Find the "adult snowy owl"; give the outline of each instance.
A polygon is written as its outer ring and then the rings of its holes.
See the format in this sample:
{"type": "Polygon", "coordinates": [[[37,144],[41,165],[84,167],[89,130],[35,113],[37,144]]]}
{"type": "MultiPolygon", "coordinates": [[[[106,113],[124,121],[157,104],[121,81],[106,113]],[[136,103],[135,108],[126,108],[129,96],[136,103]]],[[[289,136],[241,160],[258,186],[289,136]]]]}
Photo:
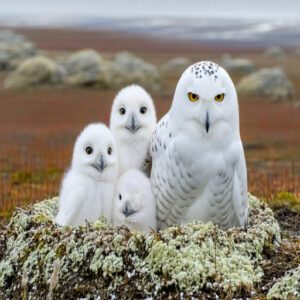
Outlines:
{"type": "Polygon", "coordinates": [[[157,215],[160,229],[175,224],[181,224],[196,220],[206,222],[211,221],[224,229],[237,226],[244,227],[247,223],[248,214],[247,191],[247,174],[243,146],[240,138],[238,102],[234,84],[225,70],[213,62],[201,61],[187,68],[182,75],[177,85],[170,110],[160,121],[157,125],[151,143],[152,166],[151,179],[157,203],[157,215]]]}
{"type": "Polygon", "coordinates": [[[87,126],[78,137],[74,147],[71,169],[66,174],[63,180],[60,194],[59,205],[59,211],[55,221],[61,225],[81,225],[88,221],[92,222],[98,219],[103,214],[109,222],[111,221],[112,207],[114,193],[118,175],[118,163],[114,138],[110,130],[103,124],[92,124],[87,126]]]}
{"type": "Polygon", "coordinates": [[[114,99],[110,119],[110,127],[115,137],[119,156],[119,169],[120,175],[130,169],[137,169],[145,171],[147,169],[149,162],[149,146],[156,123],[156,115],[153,102],[149,94],[141,87],[137,85],[131,85],[121,90],[114,99]]]}
{"type": "Polygon", "coordinates": [[[152,229],[156,229],[156,208],[155,199],[151,187],[150,179],[143,173],[141,171],[132,169],[124,173],[120,178],[117,187],[113,207],[113,223],[116,225],[126,225],[130,230],[147,231],[152,229]]]}

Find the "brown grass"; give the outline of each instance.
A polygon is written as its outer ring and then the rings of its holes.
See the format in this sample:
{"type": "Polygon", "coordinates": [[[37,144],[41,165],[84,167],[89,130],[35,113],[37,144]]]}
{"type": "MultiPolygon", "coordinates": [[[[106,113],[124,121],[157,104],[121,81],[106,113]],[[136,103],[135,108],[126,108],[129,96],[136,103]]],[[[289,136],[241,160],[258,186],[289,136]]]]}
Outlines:
{"type": "MultiPolygon", "coordinates": [[[[104,92],[91,89],[69,90],[39,90],[21,93],[2,93],[0,97],[0,138],[1,144],[0,161],[1,215],[6,216],[17,205],[42,199],[57,194],[63,173],[70,164],[73,144],[79,131],[88,123],[100,121],[107,123],[114,92],[104,92]]],[[[300,194],[300,174],[299,155],[300,137],[295,133],[300,132],[299,111],[295,110],[291,105],[256,101],[241,101],[241,131],[245,146],[248,166],[249,186],[250,191],[259,196],[270,197],[283,190],[300,194]],[[277,123],[280,118],[281,126],[277,123]]],[[[155,94],[155,103],[160,117],[169,109],[171,97],[164,98],[155,94]]]]}

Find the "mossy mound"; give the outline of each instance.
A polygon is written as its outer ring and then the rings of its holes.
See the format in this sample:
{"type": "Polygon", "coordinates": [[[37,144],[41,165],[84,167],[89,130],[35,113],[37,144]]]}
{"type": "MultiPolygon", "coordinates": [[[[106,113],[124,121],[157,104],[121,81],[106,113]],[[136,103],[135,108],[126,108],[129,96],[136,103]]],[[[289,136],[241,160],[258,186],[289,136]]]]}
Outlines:
{"type": "Polygon", "coordinates": [[[300,264],[298,267],[293,270],[288,271],[269,291],[267,297],[269,299],[300,299],[300,264]]]}
{"type": "Polygon", "coordinates": [[[280,238],[279,226],[272,212],[264,203],[249,194],[249,225],[246,231],[242,229],[232,229],[225,232],[210,223],[195,222],[187,225],[172,227],[159,232],[144,233],[132,232],[125,228],[112,226],[103,220],[77,227],[59,227],[52,222],[57,210],[57,198],[43,201],[26,210],[17,210],[5,230],[0,231],[0,290],[6,299],[17,297],[21,294],[27,299],[41,299],[46,297],[64,299],[85,297],[87,299],[100,297],[104,299],[115,297],[119,299],[129,298],[140,299],[148,297],[163,298],[181,295],[186,296],[228,297],[237,296],[247,297],[254,292],[263,275],[261,266],[264,252],[275,248],[280,238]]]}

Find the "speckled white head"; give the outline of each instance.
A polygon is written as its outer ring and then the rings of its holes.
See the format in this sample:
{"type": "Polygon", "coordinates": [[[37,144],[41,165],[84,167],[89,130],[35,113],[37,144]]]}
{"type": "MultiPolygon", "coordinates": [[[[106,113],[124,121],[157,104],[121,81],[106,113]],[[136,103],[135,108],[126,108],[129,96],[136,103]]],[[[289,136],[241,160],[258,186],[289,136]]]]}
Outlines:
{"type": "Polygon", "coordinates": [[[187,68],[181,77],[177,85],[172,105],[170,112],[172,116],[176,116],[176,121],[179,128],[183,126],[190,126],[192,121],[203,134],[214,132],[219,128],[239,131],[239,117],[237,95],[233,82],[226,71],[215,63],[208,61],[201,61],[187,68]]]}
{"type": "Polygon", "coordinates": [[[72,163],[72,169],[84,174],[100,180],[107,180],[117,172],[118,160],[117,158],[115,140],[113,134],[107,126],[103,124],[98,123],[88,125],[81,133],[77,139],[74,147],[72,163]]]}

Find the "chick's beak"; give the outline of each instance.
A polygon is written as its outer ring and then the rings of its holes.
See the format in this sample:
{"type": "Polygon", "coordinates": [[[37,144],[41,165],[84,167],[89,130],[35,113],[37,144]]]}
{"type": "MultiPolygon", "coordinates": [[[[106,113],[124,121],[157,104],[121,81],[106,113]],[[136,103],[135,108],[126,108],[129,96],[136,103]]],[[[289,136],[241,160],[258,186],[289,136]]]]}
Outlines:
{"type": "Polygon", "coordinates": [[[123,211],[122,211],[126,218],[135,213],[136,211],[135,212],[131,206],[131,204],[127,201],[126,201],[124,206],[123,211]]]}
{"type": "Polygon", "coordinates": [[[127,122],[125,128],[129,130],[132,134],[136,133],[140,128],[141,127],[138,121],[138,119],[136,115],[134,114],[136,113],[133,113],[128,117],[127,122]]]}
{"type": "Polygon", "coordinates": [[[101,154],[96,163],[92,165],[101,173],[102,173],[107,166],[107,164],[106,164],[104,156],[101,154]]]}

